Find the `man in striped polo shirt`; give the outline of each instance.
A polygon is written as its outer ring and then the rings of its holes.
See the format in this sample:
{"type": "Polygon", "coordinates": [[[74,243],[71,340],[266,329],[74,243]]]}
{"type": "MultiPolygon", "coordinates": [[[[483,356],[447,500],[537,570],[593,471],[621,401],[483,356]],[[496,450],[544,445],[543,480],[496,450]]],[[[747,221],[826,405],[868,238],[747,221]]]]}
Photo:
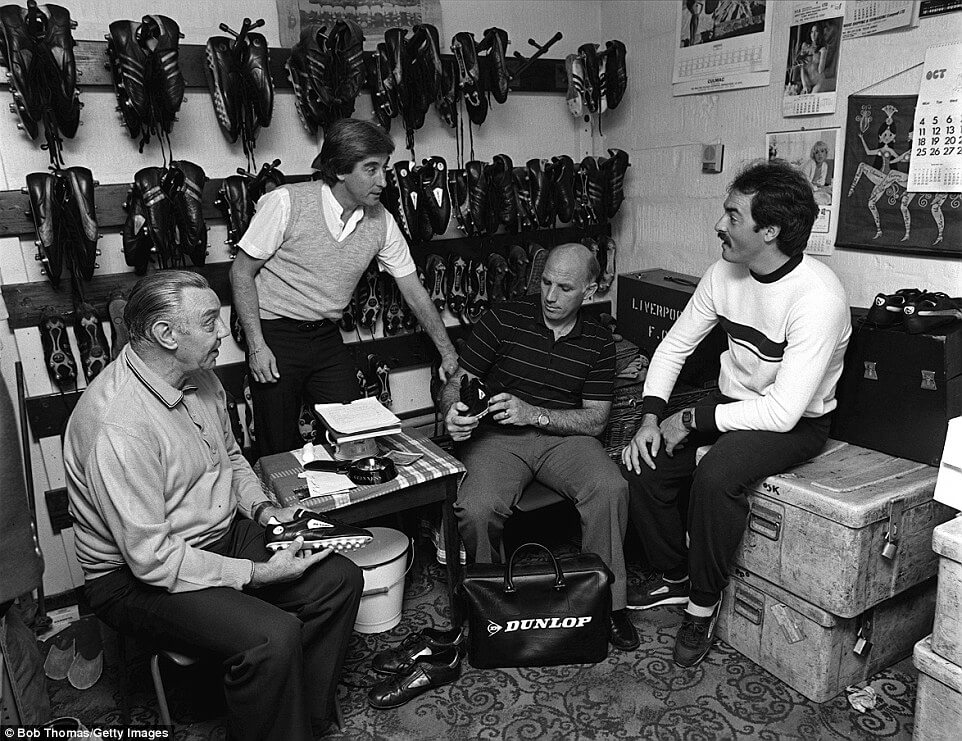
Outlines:
{"type": "Polygon", "coordinates": [[[536,479],[570,499],[580,514],[584,550],[598,554],[613,572],[611,644],[627,651],[640,645],[637,634],[626,613],[626,576],[623,547],[627,518],[627,489],[617,467],[608,457],[598,437],[607,423],[611,405],[615,370],[614,342],[610,331],[580,314],[581,304],[595,294],[600,268],[593,254],[583,245],[571,243],[553,249],[543,271],[540,297],[500,305],[483,315],[461,352],[459,366],[442,391],[441,406],[447,430],[460,445],[458,454],[468,470],[454,505],[468,558],[479,563],[501,561],[503,525],[526,485],[536,479]],[[458,396],[462,376],[481,379],[491,393],[486,413],[473,417],[458,396]]]}

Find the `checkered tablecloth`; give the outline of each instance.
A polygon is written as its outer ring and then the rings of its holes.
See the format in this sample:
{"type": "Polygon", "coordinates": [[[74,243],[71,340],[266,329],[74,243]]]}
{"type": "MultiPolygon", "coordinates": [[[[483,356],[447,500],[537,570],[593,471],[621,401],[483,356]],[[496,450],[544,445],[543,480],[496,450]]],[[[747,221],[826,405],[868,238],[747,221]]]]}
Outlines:
{"type": "Polygon", "coordinates": [[[262,488],[267,496],[285,506],[299,505],[321,513],[385,495],[418,484],[453,474],[463,478],[466,470],[460,462],[440,449],[428,440],[402,433],[377,438],[380,454],[393,450],[401,453],[420,454],[420,458],[409,464],[397,465],[398,474],[396,478],[384,484],[357,487],[344,492],[314,497],[309,497],[306,479],[298,478],[304,469],[293,452],[284,453],[263,457],[255,464],[254,469],[261,479],[262,488]]]}

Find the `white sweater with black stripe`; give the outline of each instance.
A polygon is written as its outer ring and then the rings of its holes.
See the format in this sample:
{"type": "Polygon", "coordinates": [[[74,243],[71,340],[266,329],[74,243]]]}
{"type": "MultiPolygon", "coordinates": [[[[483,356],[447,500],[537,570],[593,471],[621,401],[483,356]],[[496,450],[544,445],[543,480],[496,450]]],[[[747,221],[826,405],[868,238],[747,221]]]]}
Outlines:
{"type": "Polygon", "coordinates": [[[719,261],[708,269],[683,312],[654,353],[645,382],[643,409],[660,415],[686,359],[717,323],[727,332],[728,348],[721,356],[719,391],[736,402],[696,408],[695,422],[697,429],[790,431],[802,417],[818,417],[831,411],[836,407],[835,391],[842,369],[845,350],[851,334],[851,322],[846,293],[832,270],[820,261],[807,255],[791,260],[778,270],[764,277],[753,274],[746,266],[719,261]]]}

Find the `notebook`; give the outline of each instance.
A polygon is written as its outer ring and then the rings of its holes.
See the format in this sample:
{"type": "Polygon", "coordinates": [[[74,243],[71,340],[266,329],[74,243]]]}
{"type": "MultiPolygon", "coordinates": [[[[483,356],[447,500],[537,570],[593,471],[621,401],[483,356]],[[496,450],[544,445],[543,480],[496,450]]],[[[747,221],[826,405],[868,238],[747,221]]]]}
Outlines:
{"type": "Polygon", "coordinates": [[[401,431],[401,420],[374,397],[368,397],[348,403],[316,404],[315,409],[322,422],[338,444],[382,435],[394,434],[401,431]]]}

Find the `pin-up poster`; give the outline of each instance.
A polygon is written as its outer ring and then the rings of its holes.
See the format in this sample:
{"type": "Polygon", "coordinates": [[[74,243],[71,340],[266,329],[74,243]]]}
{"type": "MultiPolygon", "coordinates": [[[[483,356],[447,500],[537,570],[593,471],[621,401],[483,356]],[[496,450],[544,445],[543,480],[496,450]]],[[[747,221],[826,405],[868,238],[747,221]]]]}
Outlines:
{"type": "Polygon", "coordinates": [[[841,0],[812,2],[796,2],[793,7],[793,19],[790,29],[782,109],[783,116],[788,117],[832,113],[836,111],[837,84],[844,5],[841,0]]]}
{"type": "Polygon", "coordinates": [[[931,193],[909,190],[908,163],[913,154],[913,125],[918,96],[850,96],[846,119],[841,196],[836,246],[884,252],[962,258],[962,192],[931,193]]]}
{"type": "Polygon", "coordinates": [[[733,89],[765,86],[770,83],[771,66],[770,51],[771,43],[770,10],[766,0],[677,0],[676,42],[672,91],[674,96],[716,92],[733,89]]]}
{"type": "Polygon", "coordinates": [[[440,28],[441,18],[440,0],[366,0],[362,3],[355,0],[276,0],[278,12],[280,44],[289,48],[299,39],[301,29],[314,25],[331,27],[337,20],[350,19],[358,23],[365,35],[365,50],[374,52],[377,43],[381,42],[387,29],[395,27],[411,29],[416,24],[428,23],[440,28]]]}
{"type": "Polygon", "coordinates": [[[839,192],[836,182],[841,166],[839,128],[825,128],[806,130],[769,133],[766,137],[768,160],[779,159],[787,161],[802,173],[811,186],[819,214],[814,225],[805,251],[810,254],[830,255],[833,251],[838,220],[839,192]]]}

